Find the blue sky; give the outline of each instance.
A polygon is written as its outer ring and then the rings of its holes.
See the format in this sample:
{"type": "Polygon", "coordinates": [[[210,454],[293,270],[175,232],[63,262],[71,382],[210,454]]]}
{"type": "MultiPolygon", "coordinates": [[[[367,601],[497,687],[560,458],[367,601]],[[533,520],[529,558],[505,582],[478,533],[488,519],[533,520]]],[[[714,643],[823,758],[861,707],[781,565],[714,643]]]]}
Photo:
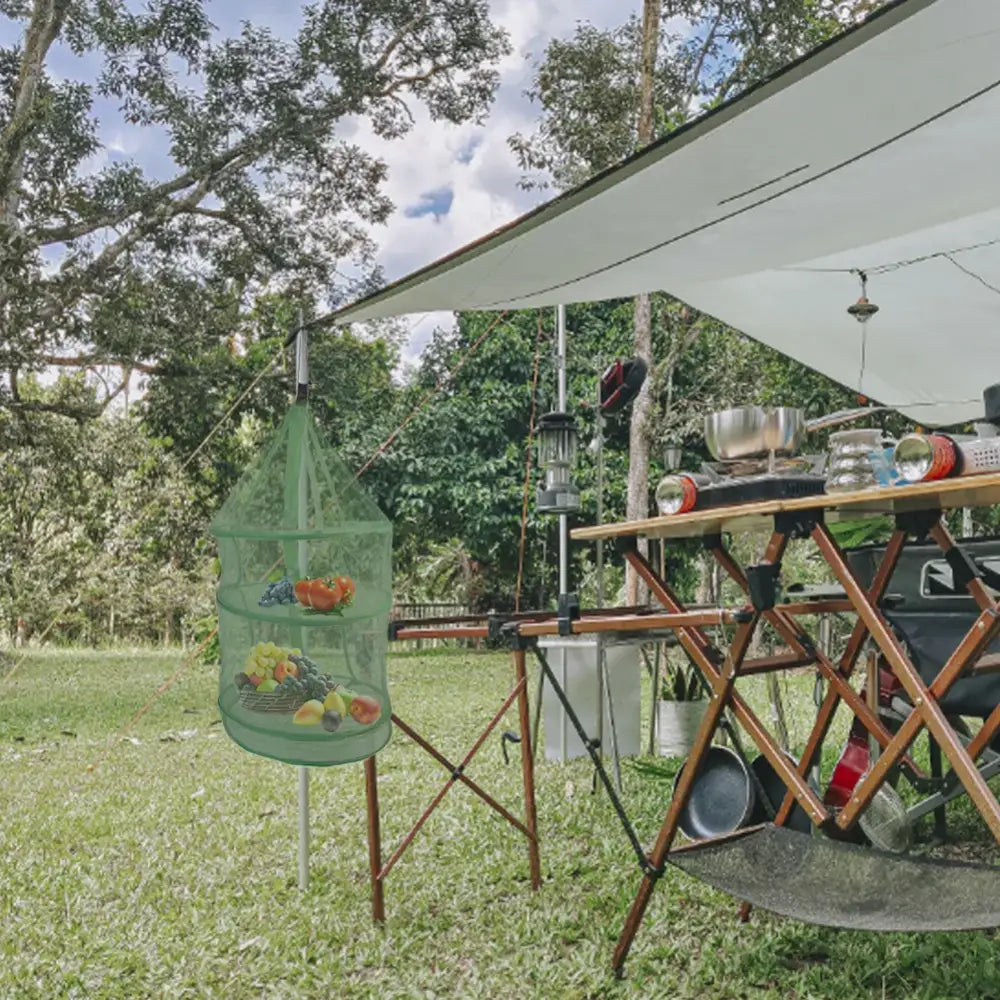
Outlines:
{"type": "MultiPolygon", "coordinates": [[[[506,142],[511,133],[530,131],[537,111],[524,96],[536,62],[551,38],[570,36],[577,22],[589,21],[602,27],[615,26],[640,7],[639,0],[624,5],[610,0],[490,0],[492,19],[509,31],[514,51],[501,63],[501,84],[489,117],[483,126],[455,126],[433,121],[416,106],[416,126],[405,138],[389,142],[375,137],[363,122],[352,130],[351,139],[382,158],[390,167],[386,189],[397,208],[390,221],[373,234],[380,247],[379,260],[388,279],[395,279],[479,237],[516,217],[544,198],[546,194],[518,189],[519,170],[506,142]]],[[[173,173],[163,137],[123,126],[114,106],[104,101],[96,108],[104,147],[95,159],[94,167],[115,159],[134,159],[153,176],[166,177],[173,173]]],[[[223,34],[235,33],[243,19],[265,24],[281,35],[292,35],[300,22],[301,6],[273,0],[215,0],[206,4],[209,16],[223,34]]],[[[82,79],[94,78],[96,62],[76,57],[65,48],[56,49],[49,68],[58,75],[82,79]]],[[[447,313],[408,317],[411,334],[407,357],[413,360],[427,342],[434,326],[452,322],[447,313]]],[[[0,44],[9,44],[17,38],[10,22],[0,19],[0,44]]]]}

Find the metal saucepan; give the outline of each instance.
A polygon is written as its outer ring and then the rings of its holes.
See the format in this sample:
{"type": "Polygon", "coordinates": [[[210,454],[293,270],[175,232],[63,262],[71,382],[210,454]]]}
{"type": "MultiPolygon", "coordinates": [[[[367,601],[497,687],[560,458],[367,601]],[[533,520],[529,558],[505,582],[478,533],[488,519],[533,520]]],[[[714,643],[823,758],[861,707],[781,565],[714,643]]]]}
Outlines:
{"type": "MultiPolygon", "coordinates": [[[[712,745],[707,750],[679,820],[680,829],[692,840],[724,835],[745,826],[753,813],[756,800],[754,785],[747,766],[737,753],[726,747],[712,745]]],[[[680,777],[690,761],[685,761],[674,780],[675,793],[680,777]]]]}
{"type": "Polygon", "coordinates": [[[746,406],[716,412],[706,416],[704,427],[706,444],[714,458],[719,461],[766,456],[770,453],[781,456],[795,455],[807,433],[850,422],[889,408],[887,407],[862,407],[839,411],[806,421],[803,410],[793,407],[776,407],[746,406]]]}

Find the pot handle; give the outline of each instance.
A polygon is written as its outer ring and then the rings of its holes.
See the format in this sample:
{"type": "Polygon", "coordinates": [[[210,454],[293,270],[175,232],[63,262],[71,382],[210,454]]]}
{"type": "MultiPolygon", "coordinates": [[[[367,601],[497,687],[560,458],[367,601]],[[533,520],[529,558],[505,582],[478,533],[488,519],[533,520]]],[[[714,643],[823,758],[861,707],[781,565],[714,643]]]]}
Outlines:
{"type": "Polygon", "coordinates": [[[810,432],[855,421],[874,413],[883,412],[892,408],[884,406],[877,406],[871,407],[867,406],[839,411],[806,421],[805,426],[806,431],[810,432]]]}

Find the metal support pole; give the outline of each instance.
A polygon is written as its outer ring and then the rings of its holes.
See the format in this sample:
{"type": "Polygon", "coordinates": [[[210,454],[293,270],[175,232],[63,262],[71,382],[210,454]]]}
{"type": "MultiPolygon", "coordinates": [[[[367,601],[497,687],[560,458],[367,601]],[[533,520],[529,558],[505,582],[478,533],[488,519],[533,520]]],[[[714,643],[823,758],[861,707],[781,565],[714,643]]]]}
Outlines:
{"type": "MultiPolygon", "coordinates": [[[[596,441],[596,523],[599,527],[603,524],[604,462],[603,458],[604,440],[604,420],[601,408],[601,395],[600,378],[597,379],[597,398],[595,408],[596,419],[595,423],[596,441]]],[[[604,583],[604,538],[598,538],[596,544],[596,572],[597,606],[603,609],[605,600],[604,583]]]]}
{"type": "Polygon", "coordinates": [[[301,765],[298,769],[298,823],[299,845],[298,870],[298,886],[300,890],[305,891],[309,885],[310,826],[309,809],[309,769],[301,765]]]}
{"type": "MultiPolygon", "coordinates": [[[[298,888],[304,892],[309,886],[310,829],[309,808],[309,768],[299,765],[298,770],[298,888]]],[[[296,402],[305,402],[308,397],[308,334],[304,327],[301,309],[298,315],[298,332],[296,342],[296,402]]],[[[300,455],[298,494],[298,528],[306,527],[308,487],[306,463],[300,455]]],[[[308,542],[299,541],[297,555],[298,571],[304,578],[308,571],[308,542]]],[[[299,637],[300,648],[306,650],[304,629],[299,637]]]]}
{"type": "MultiPolygon", "coordinates": [[[[557,392],[556,409],[560,412],[566,412],[567,399],[566,382],[566,351],[565,306],[561,304],[556,306],[557,354],[556,358],[557,392]]],[[[561,513],[558,517],[558,594],[562,595],[568,593],[568,516],[561,513]]],[[[561,759],[565,760],[568,755],[568,721],[564,713],[560,719],[559,747],[561,759]]],[[[561,670],[561,682],[565,690],[567,684],[567,650],[564,644],[560,644],[559,650],[561,670]]]]}
{"type": "MultiPolygon", "coordinates": [[[[604,700],[606,692],[610,698],[608,683],[605,645],[599,632],[596,638],[597,691],[597,712],[596,735],[598,743],[598,753],[603,753],[604,733],[604,700]]],[[[597,399],[595,408],[596,420],[597,449],[596,462],[596,485],[597,525],[603,524],[603,419],[600,403],[600,378],[597,380],[597,399]]],[[[603,538],[597,541],[597,606],[603,608],[604,604],[604,565],[603,538]]],[[[613,727],[614,745],[614,769],[616,790],[621,793],[621,779],[619,761],[617,751],[617,736],[613,727]]],[[[593,789],[596,791],[596,771],[593,789]]]]}
{"type": "MultiPolygon", "coordinates": [[[[566,352],[565,307],[560,304],[557,308],[557,409],[561,412],[565,412],[567,403],[566,394],[566,352]]],[[[568,518],[566,514],[559,514],[559,593],[563,594],[568,592],[568,518]]]]}

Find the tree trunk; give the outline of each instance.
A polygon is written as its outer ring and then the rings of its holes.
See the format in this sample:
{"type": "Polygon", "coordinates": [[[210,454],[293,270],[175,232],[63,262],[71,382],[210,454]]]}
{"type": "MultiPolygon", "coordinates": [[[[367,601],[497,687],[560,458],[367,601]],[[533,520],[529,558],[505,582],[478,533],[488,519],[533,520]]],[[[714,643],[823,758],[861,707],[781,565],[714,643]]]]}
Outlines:
{"type": "MultiPolygon", "coordinates": [[[[651,399],[647,380],[633,403],[630,426],[630,455],[626,515],[629,520],[643,518],[649,515],[649,463],[647,429],[651,399]]],[[[654,138],[653,119],[653,86],[660,27],[660,0],[644,0],[639,80],[640,101],[637,126],[637,149],[646,145],[654,138]]],[[[649,295],[643,294],[636,297],[634,313],[634,354],[644,360],[651,371],[652,363],[651,305],[649,295]]],[[[634,604],[645,602],[646,597],[640,580],[629,567],[627,573],[627,603],[634,604]]],[[[640,551],[645,552],[645,540],[640,538],[640,551]]]]}
{"type": "MultiPolygon", "coordinates": [[[[629,440],[630,451],[626,515],[629,520],[641,519],[649,516],[649,454],[647,430],[651,406],[650,383],[647,379],[632,405],[629,440]]],[[[648,368],[652,368],[651,327],[651,306],[649,294],[638,295],[635,302],[634,339],[633,346],[634,355],[643,358],[648,368]]],[[[646,599],[644,586],[629,566],[628,579],[628,604],[643,603],[646,599]]],[[[645,539],[639,539],[640,551],[645,554],[645,539]]]]}
{"type": "Polygon", "coordinates": [[[38,89],[43,75],[45,58],[53,42],[61,30],[63,20],[69,7],[69,0],[35,0],[33,5],[21,55],[18,78],[15,87],[9,121],[0,134],[0,222],[12,227],[16,226],[27,149],[34,125],[33,118],[38,89]]]}
{"type": "Polygon", "coordinates": [[[644,0],[640,64],[639,95],[640,102],[637,126],[637,147],[641,148],[654,139],[653,116],[653,85],[660,30],[660,0],[644,0]]]}

